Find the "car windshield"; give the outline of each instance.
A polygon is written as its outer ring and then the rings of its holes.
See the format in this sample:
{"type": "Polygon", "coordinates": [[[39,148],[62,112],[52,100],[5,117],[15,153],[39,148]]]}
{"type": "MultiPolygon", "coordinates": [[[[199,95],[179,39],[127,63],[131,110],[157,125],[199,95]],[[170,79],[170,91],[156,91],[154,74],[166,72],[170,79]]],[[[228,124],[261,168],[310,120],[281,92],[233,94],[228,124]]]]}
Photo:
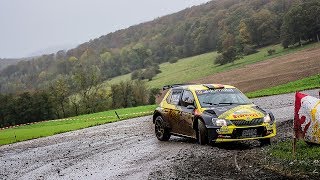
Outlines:
{"type": "Polygon", "coordinates": [[[224,105],[241,104],[251,104],[251,101],[242,93],[237,89],[235,88],[225,88],[223,89],[217,89],[201,90],[197,90],[196,93],[198,97],[201,107],[218,106],[224,105]]]}

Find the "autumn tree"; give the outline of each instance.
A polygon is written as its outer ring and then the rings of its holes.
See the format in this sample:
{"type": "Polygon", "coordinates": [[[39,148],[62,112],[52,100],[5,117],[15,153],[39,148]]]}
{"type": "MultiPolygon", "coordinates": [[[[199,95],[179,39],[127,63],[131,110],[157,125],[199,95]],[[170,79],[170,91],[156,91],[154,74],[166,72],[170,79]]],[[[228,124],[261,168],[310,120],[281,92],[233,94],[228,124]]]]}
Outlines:
{"type": "Polygon", "coordinates": [[[66,106],[68,106],[68,98],[71,92],[70,87],[68,83],[66,78],[62,76],[60,76],[50,85],[49,90],[53,99],[53,102],[56,104],[55,113],[58,118],[65,117],[66,117],[66,106]],[[62,110],[62,116],[61,113],[60,113],[62,110]]]}
{"type": "Polygon", "coordinates": [[[293,7],[288,11],[284,17],[283,23],[281,29],[281,34],[282,44],[286,49],[289,45],[293,45],[297,43],[302,46],[302,41],[319,41],[320,27],[320,20],[319,16],[320,10],[320,2],[314,0],[312,1],[307,1],[293,7]]]}

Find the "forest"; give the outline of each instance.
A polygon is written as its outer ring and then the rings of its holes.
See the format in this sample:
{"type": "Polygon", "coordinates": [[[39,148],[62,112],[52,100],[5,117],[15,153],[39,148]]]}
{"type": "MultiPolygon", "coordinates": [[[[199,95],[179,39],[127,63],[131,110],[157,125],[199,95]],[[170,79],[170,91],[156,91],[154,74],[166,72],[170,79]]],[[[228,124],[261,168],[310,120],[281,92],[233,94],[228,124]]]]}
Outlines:
{"type": "MultiPolygon", "coordinates": [[[[231,62],[244,55],[255,53],[259,47],[280,43],[286,48],[310,42],[319,41],[320,29],[320,2],[316,0],[214,0],[199,6],[195,6],[173,14],[158,18],[152,21],[143,23],[102,36],[84,43],[71,50],[61,50],[55,53],[35,57],[27,61],[21,61],[17,64],[8,66],[0,71],[0,88],[1,98],[8,98],[18,102],[28,97],[45,97],[48,93],[53,104],[55,104],[50,117],[43,115],[42,118],[57,118],[84,113],[96,112],[110,108],[124,107],[127,103],[117,103],[116,95],[111,92],[117,87],[102,87],[101,83],[114,77],[125,74],[132,73],[132,79],[145,80],[151,80],[159,71],[159,64],[166,62],[174,63],[179,59],[217,50],[220,54],[214,63],[223,64],[231,62]],[[96,103],[99,105],[93,105],[89,103],[96,103]]],[[[137,103],[137,98],[126,102],[131,106],[154,102],[147,100],[137,103]]],[[[156,94],[156,91],[144,87],[149,94],[156,94]]],[[[0,121],[4,122],[4,115],[0,114],[0,121]]],[[[120,86],[129,87],[124,81],[120,86]]],[[[5,100],[0,100],[2,104],[5,100]]]]}

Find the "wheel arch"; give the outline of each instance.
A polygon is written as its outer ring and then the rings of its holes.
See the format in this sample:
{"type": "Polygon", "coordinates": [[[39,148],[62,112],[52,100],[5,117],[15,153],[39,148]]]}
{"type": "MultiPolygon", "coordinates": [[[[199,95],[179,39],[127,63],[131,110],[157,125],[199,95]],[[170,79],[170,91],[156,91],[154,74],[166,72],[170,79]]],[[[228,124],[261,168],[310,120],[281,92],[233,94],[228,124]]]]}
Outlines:
{"type": "Polygon", "coordinates": [[[162,114],[158,111],[155,111],[153,115],[153,123],[155,123],[155,119],[159,116],[161,116],[163,118],[162,114]]]}
{"type": "Polygon", "coordinates": [[[204,123],[205,125],[205,123],[202,117],[198,116],[194,118],[193,127],[193,129],[197,131],[198,129],[198,120],[202,121],[204,123]]]}

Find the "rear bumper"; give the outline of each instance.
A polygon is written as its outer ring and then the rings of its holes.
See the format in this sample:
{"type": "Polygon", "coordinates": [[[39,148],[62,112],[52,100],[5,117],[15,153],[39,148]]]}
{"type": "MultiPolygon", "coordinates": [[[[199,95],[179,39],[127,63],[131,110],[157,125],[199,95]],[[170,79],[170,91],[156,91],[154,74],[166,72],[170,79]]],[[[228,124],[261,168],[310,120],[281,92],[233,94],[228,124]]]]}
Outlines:
{"type": "Polygon", "coordinates": [[[211,142],[232,142],[236,141],[253,140],[266,139],[274,137],[276,134],[276,127],[275,123],[271,124],[273,125],[265,124],[258,126],[248,126],[244,127],[230,126],[222,128],[209,128],[207,129],[208,137],[208,141],[211,142]],[[247,136],[243,137],[242,131],[249,129],[256,129],[257,134],[253,136],[247,136]]]}

